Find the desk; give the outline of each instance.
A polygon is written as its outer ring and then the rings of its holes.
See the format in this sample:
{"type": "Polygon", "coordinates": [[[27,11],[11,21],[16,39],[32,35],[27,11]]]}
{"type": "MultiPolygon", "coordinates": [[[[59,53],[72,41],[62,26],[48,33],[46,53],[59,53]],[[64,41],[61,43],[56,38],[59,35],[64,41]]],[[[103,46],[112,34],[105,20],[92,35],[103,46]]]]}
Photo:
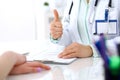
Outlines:
{"type": "Polygon", "coordinates": [[[103,75],[102,60],[99,58],[86,58],[82,59],[79,59],[69,65],[53,65],[47,64],[49,65],[53,68],[52,69],[48,71],[43,71],[39,73],[26,74],[22,75],[12,75],[7,77],[7,80],[104,80],[103,75]],[[62,76],[56,73],[57,71],[55,71],[55,69],[58,70],[59,68],[60,72],[61,70],[63,75],[62,76]],[[64,77],[64,79],[54,79],[55,75],[56,76],[61,78],[62,77],[64,77]],[[55,68],[57,67],[57,69],[55,68]]]}
{"type": "MultiPolygon", "coordinates": [[[[95,58],[89,57],[91,58],[80,58],[75,61],[72,63],[68,65],[63,65],[51,64],[47,64],[50,65],[52,69],[48,71],[43,71],[38,73],[26,74],[16,75],[12,75],[8,76],[6,80],[104,80],[104,76],[103,76],[104,74],[102,64],[102,59],[100,58],[95,58]],[[63,77],[64,79],[61,78],[63,77]]],[[[15,44],[11,43],[4,46],[9,47],[7,48],[1,47],[1,49],[4,48],[4,50],[8,50],[7,49],[20,52],[24,52],[29,51],[34,52],[39,50],[40,48],[41,50],[46,47],[41,44],[43,43],[38,42],[40,41],[34,41],[30,42],[28,41],[26,42],[17,44],[16,42],[15,44]],[[9,46],[12,44],[12,47],[9,46]],[[41,45],[42,45],[42,47],[40,47],[41,45]]],[[[50,43],[46,43],[47,45],[50,43]]]]}

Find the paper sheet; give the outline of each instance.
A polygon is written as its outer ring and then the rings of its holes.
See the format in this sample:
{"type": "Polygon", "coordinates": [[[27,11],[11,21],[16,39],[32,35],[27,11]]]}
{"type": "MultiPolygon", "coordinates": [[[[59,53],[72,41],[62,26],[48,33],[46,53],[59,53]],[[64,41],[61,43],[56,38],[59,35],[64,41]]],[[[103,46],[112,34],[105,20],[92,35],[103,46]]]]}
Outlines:
{"type": "Polygon", "coordinates": [[[53,64],[51,63],[58,64],[56,63],[61,64],[68,64],[72,62],[78,58],[64,59],[60,58],[59,59],[58,54],[63,51],[64,47],[65,46],[55,45],[49,45],[45,50],[38,52],[40,53],[34,54],[33,53],[31,54],[27,57],[28,61],[35,60],[36,61],[40,61],[44,63],[48,63],[53,64]]]}

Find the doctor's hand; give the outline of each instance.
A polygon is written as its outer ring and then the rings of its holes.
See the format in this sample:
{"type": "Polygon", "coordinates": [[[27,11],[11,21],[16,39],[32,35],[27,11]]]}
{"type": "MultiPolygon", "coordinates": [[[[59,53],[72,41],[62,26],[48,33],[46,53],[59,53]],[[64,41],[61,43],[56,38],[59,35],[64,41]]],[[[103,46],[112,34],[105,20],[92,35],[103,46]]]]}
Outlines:
{"type": "Polygon", "coordinates": [[[66,58],[64,59],[68,58],[72,58],[79,57],[83,58],[92,56],[93,52],[92,53],[92,48],[90,46],[86,45],[83,45],[75,42],[73,43],[64,49],[64,51],[57,56],[61,58],[66,58]]]}
{"type": "Polygon", "coordinates": [[[54,19],[50,24],[50,32],[51,36],[53,39],[57,39],[61,37],[63,33],[62,23],[61,22],[59,18],[59,14],[58,14],[57,10],[54,10],[54,19]]]}

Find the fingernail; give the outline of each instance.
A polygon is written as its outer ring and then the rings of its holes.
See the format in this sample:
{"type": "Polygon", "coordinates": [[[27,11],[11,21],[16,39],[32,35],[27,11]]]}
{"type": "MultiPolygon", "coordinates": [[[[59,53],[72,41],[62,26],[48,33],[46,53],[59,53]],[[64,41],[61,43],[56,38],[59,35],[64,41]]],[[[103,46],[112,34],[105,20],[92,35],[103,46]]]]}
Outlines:
{"type": "Polygon", "coordinates": [[[40,72],[43,70],[41,68],[37,68],[37,71],[40,72]]]}

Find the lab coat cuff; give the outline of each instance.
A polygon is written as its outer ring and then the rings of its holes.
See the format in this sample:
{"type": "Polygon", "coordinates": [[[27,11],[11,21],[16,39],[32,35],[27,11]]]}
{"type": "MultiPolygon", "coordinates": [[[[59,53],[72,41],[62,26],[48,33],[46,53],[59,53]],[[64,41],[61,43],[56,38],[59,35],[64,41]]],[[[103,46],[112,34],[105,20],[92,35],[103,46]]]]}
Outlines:
{"type": "Polygon", "coordinates": [[[50,41],[53,43],[57,44],[58,43],[60,39],[53,39],[51,35],[50,37],[50,41]]]}
{"type": "Polygon", "coordinates": [[[94,45],[90,45],[93,51],[93,57],[99,57],[101,55],[99,55],[97,50],[95,46],[94,45]]]}

